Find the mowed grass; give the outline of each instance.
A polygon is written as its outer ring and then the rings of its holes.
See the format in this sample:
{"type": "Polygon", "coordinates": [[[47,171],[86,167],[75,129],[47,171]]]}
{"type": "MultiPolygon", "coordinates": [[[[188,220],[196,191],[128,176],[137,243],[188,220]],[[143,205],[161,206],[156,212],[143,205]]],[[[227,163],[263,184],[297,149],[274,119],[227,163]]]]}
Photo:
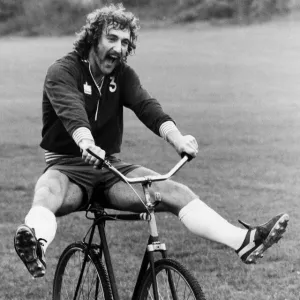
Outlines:
{"type": "MultiPolygon", "coordinates": [[[[197,158],[183,168],[174,178],[188,185],[208,204],[232,223],[238,225],[239,218],[252,224],[263,223],[277,213],[286,212],[290,215],[289,227],[283,239],[266,253],[264,258],[255,266],[247,266],[241,263],[234,251],[219,244],[204,240],[189,233],[173,215],[159,213],[158,220],[161,238],[167,245],[170,256],[179,260],[196,276],[209,300],[261,300],[299,300],[300,274],[299,236],[300,218],[300,157],[299,153],[300,127],[300,95],[299,24],[285,21],[249,27],[219,27],[193,26],[141,31],[136,55],[129,58],[129,62],[138,72],[144,85],[162,104],[165,110],[172,115],[183,133],[194,135],[198,141],[200,150],[197,158]]],[[[15,253],[13,246],[13,238],[16,228],[23,220],[30,207],[35,182],[44,168],[43,152],[38,146],[41,128],[41,97],[44,75],[49,65],[72,48],[73,37],[59,38],[6,38],[0,40],[0,87],[1,91],[0,110],[0,188],[1,252],[0,299],[51,299],[53,278],[56,264],[61,253],[67,244],[82,238],[89,225],[82,212],[59,219],[57,237],[47,251],[47,275],[42,279],[32,280],[15,253]]],[[[107,229],[122,300],[130,299],[133,286],[146,243],[148,231],[145,223],[109,223],[107,229]]],[[[164,174],[178,161],[178,156],[171,147],[143,127],[131,112],[126,111],[126,121],[122,156],[124,160],[142,164],[164,174]]]]}

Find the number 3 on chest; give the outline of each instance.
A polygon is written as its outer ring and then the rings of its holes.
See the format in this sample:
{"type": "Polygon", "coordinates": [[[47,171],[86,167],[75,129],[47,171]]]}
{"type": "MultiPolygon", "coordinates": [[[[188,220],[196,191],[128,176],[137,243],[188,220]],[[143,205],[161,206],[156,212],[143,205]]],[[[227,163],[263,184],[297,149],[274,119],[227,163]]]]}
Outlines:
{"type": "Polygon", "coordinates": [[[117,86],[114,80],[115,80],[115,78],[113,75],[111,78],[110,76],[110,81],[111,79],[109,86],[109,91],[113,93],[114,92],[116,91],[117,87],[117,86]]]}

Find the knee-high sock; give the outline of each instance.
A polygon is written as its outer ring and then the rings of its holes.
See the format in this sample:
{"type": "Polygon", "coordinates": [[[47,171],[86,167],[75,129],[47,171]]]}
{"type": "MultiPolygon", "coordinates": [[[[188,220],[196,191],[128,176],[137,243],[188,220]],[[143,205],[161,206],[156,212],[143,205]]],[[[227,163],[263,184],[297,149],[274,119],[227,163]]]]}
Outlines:
{"type": "Polygon", "coordinates": [[[247,230],[237,227],[231,224],[212,209],[199,199],[195,199],[182,208],[179,213],[178,217],[187,228],[193,233],[207,239],[224,244],[236,250],[241,246],[246,236],[247,230]]]}
{"type": "Polygon", "coordinates": [[[25,218],[25,224],[35,230],[36,238],[45,240],[46,241],[42,241],[42,246],[44,251],[44,253],[51,242],[52,242],[55,236],[56,231],[57,227],[56,218],[54,214],[48,209],[42,206],[33,206],[28,213],[25,218]]]}

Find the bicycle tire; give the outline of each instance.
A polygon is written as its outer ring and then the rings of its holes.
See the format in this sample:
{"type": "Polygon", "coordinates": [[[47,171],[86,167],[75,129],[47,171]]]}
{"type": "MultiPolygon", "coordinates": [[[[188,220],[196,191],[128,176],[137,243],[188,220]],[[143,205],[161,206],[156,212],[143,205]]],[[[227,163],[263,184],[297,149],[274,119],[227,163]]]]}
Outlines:
{"type": "MultiPolygon", "coordinates": [[[[164,258],[156,261],[154,265],[158,288],[159,300],[167,299],[186,300],[205,300],[205,297],[201,287],[198,282],[192,274],[184,267],[178,262],[172,259],[164,258]],[[170,287],[170,283],[168,279],[167,271],[171,271],[173,281],[175,290],[176,296],[172,296],[172,288],[170,287]]],[[[141,282],[140,288],[137,294],[137,300],[147,300],[154,299],[152,283],[153,283],[151,271],[149,267],[146,273],[141,282]]]]}
{"type": "Polygon", "coordinates": [[[53,285],[53,300],[61,300],[74,299],[75,292],[79,276],[82,266],[86,251],[90,251],[87,254],[87,261],[78,293],[76,299],[82,299],[86,300],[90,299],[105,300],[112,300],[111,288],[107,272],[103,264],[98,257],[95,249],[87,250],[87,246],[81,242],[76,242],[71,244],[64,250],[59,259],[55,273],[53,285]]]}

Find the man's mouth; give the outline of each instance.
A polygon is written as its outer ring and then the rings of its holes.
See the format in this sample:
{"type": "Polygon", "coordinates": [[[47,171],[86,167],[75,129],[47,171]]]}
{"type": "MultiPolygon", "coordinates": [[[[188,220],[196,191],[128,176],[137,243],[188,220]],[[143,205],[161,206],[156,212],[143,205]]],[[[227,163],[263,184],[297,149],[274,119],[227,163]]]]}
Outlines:
{"type": "Polygon", "coordinates": [[[120,56],[116,54],[108,54],[106,58],[109,63],[114,64],[116,62],[120,61],[120,56]]]}

